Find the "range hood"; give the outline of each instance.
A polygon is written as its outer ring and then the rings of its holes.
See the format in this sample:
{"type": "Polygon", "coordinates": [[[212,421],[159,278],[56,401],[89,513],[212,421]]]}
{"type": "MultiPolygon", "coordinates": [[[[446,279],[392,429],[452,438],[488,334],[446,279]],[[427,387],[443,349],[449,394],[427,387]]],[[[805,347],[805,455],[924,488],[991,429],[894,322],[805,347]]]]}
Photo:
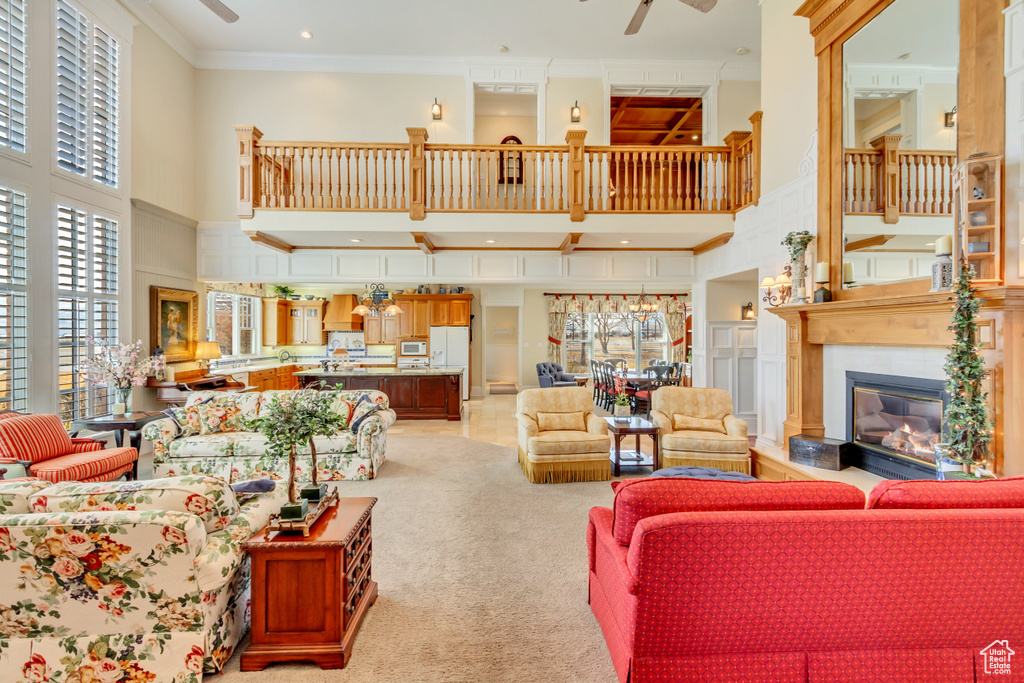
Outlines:
{"type": "Polygon", "coordinates": [[[344,331],[363,330],[362,316],[352,314],[352,310],[357,306],[356,296],[351,294],[335,294],[331,299],[327,307],[324,318],[324,331],[344,331]]]}

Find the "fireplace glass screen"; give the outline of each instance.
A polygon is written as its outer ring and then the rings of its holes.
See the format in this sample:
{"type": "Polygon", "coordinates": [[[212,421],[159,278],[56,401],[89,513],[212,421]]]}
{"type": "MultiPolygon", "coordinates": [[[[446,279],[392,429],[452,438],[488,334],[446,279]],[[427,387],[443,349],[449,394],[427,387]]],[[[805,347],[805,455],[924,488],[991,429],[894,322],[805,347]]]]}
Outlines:
{"type": "Polygon", "coordinates": [[[943,404],[941,399],[921,398],[863,388],[854,388],[854,419],[853,428],[854,440],[862,445],[878,449],[900,456],[934,464],[934,445],[941,441],[943,404]]]}

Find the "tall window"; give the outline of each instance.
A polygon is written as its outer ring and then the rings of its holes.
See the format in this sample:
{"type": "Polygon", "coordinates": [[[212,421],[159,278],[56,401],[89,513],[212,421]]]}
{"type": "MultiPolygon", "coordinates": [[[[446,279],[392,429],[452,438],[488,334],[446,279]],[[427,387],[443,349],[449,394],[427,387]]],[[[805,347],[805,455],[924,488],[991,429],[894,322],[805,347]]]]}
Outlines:
{"type": "Polygon", "coordinates": [[[103,386],[90,389],[81,372],[81,364],[93,351],[87,338],[91,337],[101,344],[118,343],[118,224],[114,220],[65,205],[57,205],[58,315],[58,373],[60,412],[62,420],[67,423],[90,414],[100,414],[110,410],[114,391],[103,386]]]}
{"type": "Polygon", "coordinates": [[[101,28],[92,24],[84,14],[66,0],[57,0],[57,161],[61,168],[111,187],[118,187],[119,108],[119,43],[101,28]]]}
{"type": "Polygon", "coordinates": [[[26,0],[0,0],[0,145],[23,153],[26,149],[26,0]]]}
{"type": "Polygon", "coordinates": [[[258,353],[260,344],[259,323],[260,300],[254,297],[218,292],[209,292],[207,303],[207,339],[218,343],[222,357],[254,355],[258,353]]]}
{"type": "Polygon", "coordinates": [[[27,283],[26,240],[27,226],[26,195],[4,187],[0,187],[0,409],[24,411],[27,407],[28,360],[27,309],[26,287],[27,283]]]}
{"type": "Polygon", "coordinates": [[[651,360],[668,360],[670,353],[669,341],[663,316],[659,313],[654,314],[645,323],[640,323],[627,314],[589,313],[591,314],[567,314],[563,350],[563,365],[569,373],[584,373],[590,371],[590,360],[600,361],[615,359],[624,359],[630,368],[646,367],[651,360]]]}

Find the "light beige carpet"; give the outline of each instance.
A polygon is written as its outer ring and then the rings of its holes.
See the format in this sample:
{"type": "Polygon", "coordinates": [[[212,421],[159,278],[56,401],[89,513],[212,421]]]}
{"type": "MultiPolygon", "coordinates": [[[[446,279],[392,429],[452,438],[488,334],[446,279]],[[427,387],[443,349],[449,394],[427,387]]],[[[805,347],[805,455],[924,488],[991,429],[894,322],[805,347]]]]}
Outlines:
{"type": "Polygon", "coordinates": [[[215,683],[267,682],[426,683],[613,683],[617,680],[599,627],[587,604],[587,555],[585,538],[589,508],[612,503],[612,492],[608,482],[532,485],[523,477],[514,449],[452,436],[393,436],[388,438],[388,458],[376,480],[338,484],[341,496],[375,496],[379,499],[373,511],[374,539],[373,576],[379,584],[379,597],[362,624],[349,665],[344,670],[322,671],[314,664],[277,664],[259,673],[239,673],[237,652],[230,660],[224,678],[211,677],[215,683]]]}

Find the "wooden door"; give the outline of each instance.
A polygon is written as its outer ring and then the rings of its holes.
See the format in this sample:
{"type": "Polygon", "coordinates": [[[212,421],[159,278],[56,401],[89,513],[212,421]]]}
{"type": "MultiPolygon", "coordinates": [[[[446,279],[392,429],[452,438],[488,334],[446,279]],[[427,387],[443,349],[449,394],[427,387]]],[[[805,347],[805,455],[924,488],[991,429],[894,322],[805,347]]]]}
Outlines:
{"type": "Polygon", "coordinates": [[[288,344],[293,345],[306,343],[306,330],[302,307],[293,305],[289,305],[287,310],[288,316],[288,344]]]}
{"type": "Polygon", "coordinates": [[[448,326],[469,326],[470,322],[470,300],[466,299],[455,299],[450,302],[448,321],[448,326]]]}
{"type": "Polygon", "coordinates": [[[398,316],[383,316],[382,321],[382,342],[388,344],[393,344],[397,343],[400,331],[400,323],[401,314],[398,316]]]}
{"type": "MultiPolygon", "coordinates": [[[[450,305],[449,300],[431,300],[429,303],[429,327],[448,326],[450,305]]],[[[427,335],[429,337],[429,329],[427,335]]]]}
{"type": "Polygon", "coordinates": [[[748,430],[751,435],[757,433],[757,339],[757,321],[743,321],[739,322],[707,322],[707,344],[708,348],[707,373],[707,386],[727,390],[733,399],[733,415],[748,422],[748,430]]]}
{"type": "Polygon", "coordinates": [[[429,301],[425,300],[415,300],[413,303],[413,311],[412,336],[424,338],[429,338],[430,318],[430,308],[429,301]]]}
{"type": "Polygon", "coordinates": [[[364,316],[364,342],[368,344],[373,344],[380,343],[382,338],[382,331],[381,318],[378,316],[364,316]]]}
{"type": "Polygon", "coordinates": [[[414,304],[412,300],[408,299],[397,299],[396,302],[402,312],[399,316],[399,333],[401,337],[409,337],[413,336],[414,322],[414,304]]]}

